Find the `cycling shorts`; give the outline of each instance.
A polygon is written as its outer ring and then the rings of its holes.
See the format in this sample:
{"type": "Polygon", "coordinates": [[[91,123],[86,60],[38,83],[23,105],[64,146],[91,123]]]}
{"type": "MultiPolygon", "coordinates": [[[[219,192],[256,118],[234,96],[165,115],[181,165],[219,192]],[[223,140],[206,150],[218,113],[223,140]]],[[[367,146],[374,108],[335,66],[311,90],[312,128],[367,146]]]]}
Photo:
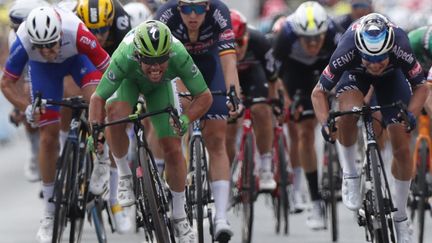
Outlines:
{"type": "Polygon", "coordinates": [[[253,68],[249,68],[246,70],[239,72],[239,76],[240,84],[242,91],[243,95],[249,98],[268,98],[268,87],[267,83],[266,76],[262,67],[257,65],[253,68]]]}

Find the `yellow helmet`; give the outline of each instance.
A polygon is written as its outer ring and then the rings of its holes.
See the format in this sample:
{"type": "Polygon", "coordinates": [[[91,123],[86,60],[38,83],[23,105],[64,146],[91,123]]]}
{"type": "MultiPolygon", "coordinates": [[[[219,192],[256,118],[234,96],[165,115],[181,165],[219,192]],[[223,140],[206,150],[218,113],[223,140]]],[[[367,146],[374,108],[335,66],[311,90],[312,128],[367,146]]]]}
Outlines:
{"type": "Polygon", "coordinates": [[[113,25],[114,15],[114,7],[113,0],[79,0],[77,8],[77,15],[84,23],[89,29],[97,29],[113,25]]]}

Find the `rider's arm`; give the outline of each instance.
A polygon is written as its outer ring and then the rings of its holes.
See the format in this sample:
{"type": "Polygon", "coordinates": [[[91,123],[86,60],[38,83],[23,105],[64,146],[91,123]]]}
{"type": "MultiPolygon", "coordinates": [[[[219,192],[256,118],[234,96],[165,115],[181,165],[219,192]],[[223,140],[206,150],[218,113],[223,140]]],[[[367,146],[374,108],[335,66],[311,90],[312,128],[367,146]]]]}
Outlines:
{"type": "Polygon", "coordinates": [[[329,113],[329,106],[327,98],[327,92],[322,86],[320,83],[317,83],[312,92],[311,98],[315,114],[320,124],[325,124],[327,120],[329,113]]]}
{"type": "Polygon", "coordinates": [[[172,56],[170,62],[175,63],[176,72],[183,82],[186,87],[190,92],[193,96],[193,100],[190,106],[184,113],[189,119],[191,122],[203,116],[207,112],[211,105],[213,101],[212,96],[200,71],[193,61],[191,57],[183,46],[178,40],[174,39],[175,45],[173,50],[177,54],[172,56]]]}
{"type": "Polygon", "coordinates": [[[429,89],[427,83],[423,83],[413,87],[413,94],[410,100],[408,107],[408,111],[412,112],[415,116],[421,115],[420,114],[420,113],[423,107],[424,106],[429,93],[429,89]]]}
{"type": "Polygon", "coordinates": [[[28,104],[28,97],[23,97],[22,92],[20,86],[17,82],[20,77],[23,70],[28,60],[28,55],[26,51],[19,38],[17,38],[11,47],[10,54],[6,62],[5,67],[3,71],[3,75],[1,79],[1,89],[6,98],[16,107],[21,111],[25,110],[28,104]]]}
{"type": "Polygon", "coordinates": [[[236,56],[235,51],[231,53],[228,53],[220,54],[220,56],[222,67],[224,74],[225,82],[227,90],[228,90],[231,85],[234,85],[238,96],[240,93],[240,88],[238,75],[237,68],[237,58],[236,56]]]}
{"type": "Polygon", "coordinates": [[[108,66],[110,62],[110,58],[109,54],[105,51],[99,43],[96,38],[87,28],[83,23],[80,23],[78,27],[77,34],[76,46],[79,53],[84,54],[88,57],[98,70],[104,72],[108,66]]]}
{"type": "Polygon", "coordinates": [[[256,36],[255,38],[257,43],[253,50],[257,52],[257,56],[264,70],[268,83],[269,95],[268,93],[269,98],[277,98],[277,87],[278,87],[276,83],[278,78],[278,66],[276,61],[273,55],[273,50],[269,40],[263,35],[257,33],[253,30],[251,30],[250,34],[256,36]]]}

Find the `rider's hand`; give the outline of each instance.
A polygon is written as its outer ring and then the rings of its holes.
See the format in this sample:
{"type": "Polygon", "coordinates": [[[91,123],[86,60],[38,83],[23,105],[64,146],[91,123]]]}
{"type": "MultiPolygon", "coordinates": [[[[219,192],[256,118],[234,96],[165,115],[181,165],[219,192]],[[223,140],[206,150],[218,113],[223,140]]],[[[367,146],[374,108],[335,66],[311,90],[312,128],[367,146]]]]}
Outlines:
{"type": "Polygon", "coordinates": [[[301,119],[301,115],[304,110],[303,106],[299,104],[296,102],[292,102],[289,108],[290,113],[289,111],[290,120],[297,122],[301,119]],[[297,105],[295,104],[297,103],[297,105]]]}
{"type": "Polygon", "coordinates": [[[173,127],[174,131],[178,136],[182,136],[186,133],[190,123],[189,117],[187,115],[183,114],[179,116],[180,127],[176,124],[172,118],[171,116],[169,120],[171,126],[173,127]]]}
{"type": "Polygon", "coordinates": [[[15,126],[19,126],[20,123],[26,120],[26,118],[25,113],[21,112],[16,108],[15,107],[9,115],[10,122],[14,124],[15,126]]]}
{"type": "Polygon", "coordinates": [[[331,128],[327,122],[323,124],[321,128],[321,133],[325,141],[329,142],[333,144],[335,143],[336,139],[336,130],[335,126],[332,130],[331,128]]]}
{"type": "Polygon", "coordinates": [[[36,107],[33,113],[33,107],[31,104],[27,106],[25,112],[25,116],[28,123],[34,128],[38,127],[39,122],[41,114],[45,113],[45,109],[43,108],[36,107]]]}
{"type": "Polygon", "coordinates": [[[226,105],[227,105],[229,112],[229,117],[233,119],[237,119],[239,117],[243,114],[245,108],[244,106],[236,96],[237,100],[236,99],[237,104],[236,108],[238,109],[234,110],[234,106],[230,100],[231,99],[227,99],[226,105]]]}
{"type": "Polygon", "coordinates": [[[417,124],[416,118],[412,112],[408,111],[406,113],[406,117],[407,121],[406,121],[402,118],[403,116],[401,112],[400,114],[399,112],[398,117],[402,125],[404,125],[406,128],[406,132],[408,133],[415,129],[417,124]],[[407,123],[408,121],[408,125],[407,123]]]}

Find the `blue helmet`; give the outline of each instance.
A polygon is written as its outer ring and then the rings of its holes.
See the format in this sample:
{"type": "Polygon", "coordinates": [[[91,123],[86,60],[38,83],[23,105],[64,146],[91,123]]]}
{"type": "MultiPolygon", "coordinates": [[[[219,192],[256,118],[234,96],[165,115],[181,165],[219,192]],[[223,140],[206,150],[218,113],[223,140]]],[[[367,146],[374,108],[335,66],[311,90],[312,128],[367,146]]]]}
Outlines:
{"type": "Polygon", "coordinates": [[[372,13],[367,15],[360,20],[360,26],[356,29],[355,38],[355,44],[357,48],[363,55],[370,56],[381,56],[386,54],[393,48],[395,36],[393,28],[389,23],[388,19],[382,15],[376,13],[372,13]]]}

